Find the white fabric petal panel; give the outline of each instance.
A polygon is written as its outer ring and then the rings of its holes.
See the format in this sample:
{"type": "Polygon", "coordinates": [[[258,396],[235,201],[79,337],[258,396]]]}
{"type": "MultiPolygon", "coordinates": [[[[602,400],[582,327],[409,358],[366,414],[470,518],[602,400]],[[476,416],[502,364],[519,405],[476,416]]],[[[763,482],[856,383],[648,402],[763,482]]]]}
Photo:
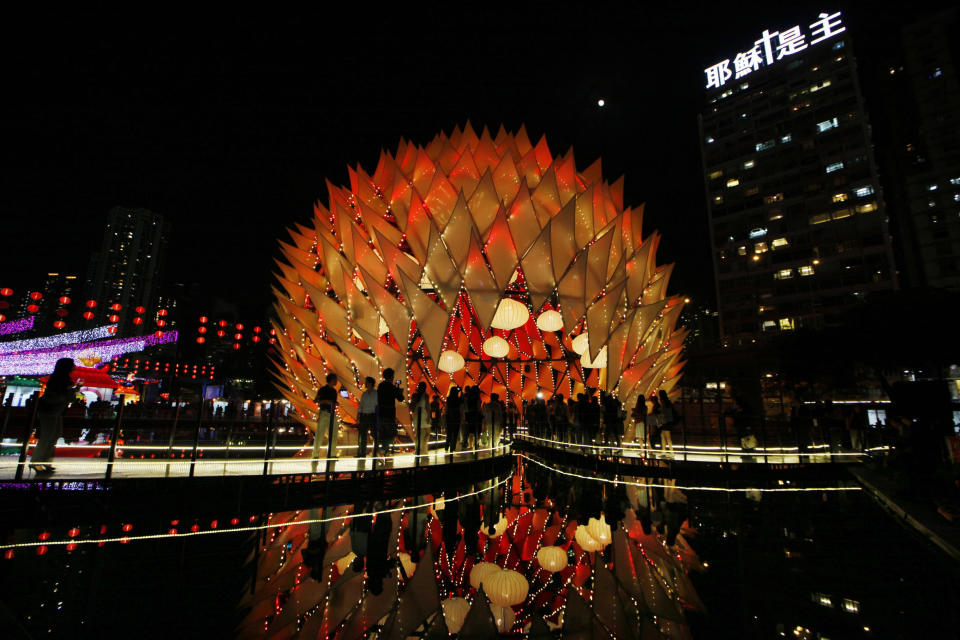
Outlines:
{"type": "Polygon", "coordinates": [[[518,255],[522,256],[537,239],[541,229],[536,216],[527,186],[522,184],[515,198],[507,208],[508,213],[507,218],[510,229],[518,255]]]}
{"type": "Polygon", "coordinates": [[[649,304],[664,297],[669,279],[673,269],[673,263],[660,267],[654,274],[643,295],[643,300],[644,304],[649,304]]]}
{"type": "Polygon", "coordinates": [[[490,228],[485,248],[485,252],[495,279],[499,288],[504,291],[515,272],[518,262],[517,253],[506,217],[504,209],[500,208],[490,228]]]}
{"type": "Polygon", "coordinates": [[[465,194],[473,192],[480,180],[480,174],[472,155],[469,151],[464,151],[460,156],[456,164],[448,173],[450,182],[454,189],[465,194]]]}
{"type": "Polygon", "coordinates": [[[627,344],[627,352],[634,355],[643,342],[648,332],[655,322],[665,307],[667,301],[664,300],[650,305],[645,305],[637,308],[630,324],[630,331],[627,344]]]}
{"type": "Polygon", "coordinates": [[[576,261],[569,269],[558,285],[558,294],[565,326],[569,328],[574,326],[586,311],[586,304],[585,297],[587,274],[587,250],[583,250],[576,261]]]}
{"type": "Polygon", "coordinates": [[[624,322],[618,324],[611,334],[607,343],[607,364],[606,387],[607,391],[613,391],[617,385],[625,362],[630,362],[627,360],[626,345],[632,316],[637,311],[634,309],[624,322]]]}
{"type": "Polygon", "coordinates": [[[355,367],[359,375],[357,381],[361,387],[364,376],[370,376],[378,379],[380,374],[378,363],[376,358],[353,344],[348,340],[334,336],[334,340],[337,346],[355,367]]]}
{"type": "Polygon", "coordinates": [[[365,330],[371,333],[376,333],[379,326],[379,315],[376,309],[362,291],[357,287],[351,278],[344,283],[347,290],[347,296],[346,300],[348,309],[348,313],[355,327],[361,327],[365,330]]]}
{"type": "Polygon", "coordinates": [[[549,220],[559,212],[561,208],[560,196],[557,187],[555,173],[552,167],[548,167],[545,171],[542,179],[532,193],[531,196],[540,226],[545,226],[549,220]]]}
{"type": "Polygon", "coordinates": [[[654,244],[650,242],[644,242],[636,253],[627,260],[626,265],[627,287],[627,297],[631,304],[638,304],[644,289],[649,279],[649,274],[647,270],[649,262],[649,254],[654,244]]]}
{"type": "Polygon", "coordinates": [[[382,284],[386,282],[388,271],[381,258],[370,245],[371,240],[365,237],[355,225],[353,229],[354,237],[354,249],[356,257],[356,265],[366,270],[374,279],[376,283],[382,284]]]}
{"type": "Polygon", "coordinates": [[[410,315],[405,306],[378,283],[367,278],[367,274],[361,266],[361,272],[367,285],[367,291],[374,304],[380,312],[392,335],[402,350],[406,352],[408,344],[410,325],[410,315]]]}
{"type": "Polygon", "coordinates": [[[576,243],[578,247],[585,247],[595,238],[595,233],[593,211],[593,190],[595,187],[591,184],[583,193],[578,195],[576,199],[576,211],[575,215],[576,221],[576,243]]]}
{"type": "Polygon", "coordinates": [[[551,224],[548,220],[547,225],[536,240],[529,248],[521,260],[523,271],[534,312],[538,311],[547,297],[551,295],[556,287],[556,281],[554,277],[552,265],[552,253],[550,244],[551,224]]]}
{"type": "Polygon", "coordinates": [[[445,228],[458,198],[458,192],[444,176],[441,172],[437,172],[428,190],[423,196],[424,204],[434,219],[439,228],[445,228]]]}
{"type": "Polygon", "coordinates": [[[623,285],[621,284],[610,290],[587,310],[587,326],[589,349],[589,359],[592,361],[596,359],[599,352],[606,343],[610,333],[610,325],[616,314],[621,300],[623,285]]]}
{"type": "Polygon", "coordinates": [[[443,342],[446,334],[447,324],[450,314],[436,303],[419,288],[418,282],[411,279],[402,274],[402,289],[409,308],[417,324],[418,330],[426,343],[427,349],[435,365],[442,351],[443,342]]]}
{"type": "Polygon", "coordinates": [[[502,295],[502,291],[497,285],[486,264],[484,257],[481,252],[479,239],[476,234],[472,234],[468,257],[463,274],[463,284],[469,295],[470,300],[482,328],[489,328],[502,295]]]}
{"type": "Polygon", "coordinates": [[[423,149],[419,149],[416,154],[412,174],[410,177],[415,189],[420,194],[426,194],[429,189],[437,170],[435,165],[423,149]]]}
{"type": "Polygon", "coordinates": [[[489,170],[487,170],[471,194],[467,202],[473,221],[480,234],[481,238],[486,238],[488,231],[493,223],[499,209],[501,205],[495,184],[489,170]]]}
{"type": "Polygon", "coordinates": [[[424,273],[436,288],[447,309],[453,309],[460,291],[462,280],[461,272],[452,261],[441,239],[439,232],[431,224],[431,233],[428,246],[427,259],[424,268],[424,273]]]}
{"type": "Polygon", "coordinates": [[[509,202],[513,200],[521,185],[521,178],[516,166],[511,155],[507,153],[494,170],[492,176],[498,195],[498,199],[500,203],[509,202]]]}
{"type": "MultiPolygon", "coordinates": [[[[601,291],[607,280],[606,276],[611,244],[613,237],[608,228],[607,233],[599,238],[598,240],[589,246],[587,257],[586,291],[588,295],[596,295],[601,291]]],[[[589,304],[592,300],[588,298],[587,303],[589,304]]]]}
{"type": "Polygon", "coordinates": [[[552,262],[556,281],[560,281],[563,277],[572,260],[576,257],[579,247],[576,242],[576,202],[571,199],[551,221],[551,231],[550,240],[552,252],[552,262]]]}
{"type": "Polygon", "coordinates": [[[407,219],[405,232],[407,241],[414,255],[422,265],[426,259],[426,253],[431,230],[434,226],[418,194],[414,193],[412,197],[407,219]]]}
{"type": "MultiPolygon", "coordinates": [[[[395,349],[388,343],[375,337],[375,334],[371,334],[366,332],[361,329],[358,329],[359,336],[375,356],[381,368],[392,368],[396,372],[405,371],[406,355],[395,349]]],[[[379,379],[379,373],[373,377],[379,379]]]]}
{"type": "Polygon", "coordinates": [[[468,254],[470,240],[474,227],[473,221],[465,198],[461,194],[456,203],[445,227],[437,227],[443,229],[442,237],[450,256],[458,268],[462,270],[468,254]]]}

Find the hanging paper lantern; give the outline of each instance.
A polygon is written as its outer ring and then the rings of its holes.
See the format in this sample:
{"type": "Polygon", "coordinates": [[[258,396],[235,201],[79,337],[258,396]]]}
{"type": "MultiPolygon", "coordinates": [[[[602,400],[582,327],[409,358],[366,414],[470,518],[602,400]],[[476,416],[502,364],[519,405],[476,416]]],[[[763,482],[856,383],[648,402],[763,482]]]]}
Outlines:
{"type": "MultiPolygon", "coordinates": [[[[157,330],[154,334],[157,338],[163,337],[164,333],[162,330],[157,330]]],[[[115,330],[115,327],[111,327],[114,328],[115,330]]]]}
{"type": "Polygon", "coordinates": [[[501,358],[506,357],[509,353],[509,343],[504,339],[498,336],[492,336],[484,341],[482,345],[482,349],[484,353],[494,358],[501,358]]]}
{"type": "Polygon", "coordinates": [[[84,319],[89,320],[93,319],[95,314],[91,311],[87,311],[82,314],[82,315],[84,319]]]}
{"type": "Polygon", "coordinates": [[[55,313],[58,317],[62,318],[66,317],[69,313],[67,309],[60,308],[55,311],[55,313]]]}
{"type": "Polygon", "coordinates": [[[207,327],[203,326],[199,326],[201,327],[198,327],[198,333],[205,334],[207,331],[207,327]]]}
{"type": "Polygon", "coordinates": [[[593,552],[602,549],[602,545],[591,535],[587,527],[583,525],[578,525],[575,531],[575,540],[585,552],[593,552]]]}
{"type": "Polygon", "coordinates": [[[505,298],[501,300],[490,325],[493,328],[504,330],[512,330],[523,326],[528,320],[530,315],[526,305],[516,300],[509,298],[505,298]]]}
{"type": "Polygon", "coordinates": [[[27,306],[27,311],[30,313],[37,313],[39,310],[39,306],[35,304],[31,304],[27,306]]]}
{"type": "Polygon", "coordinates": [[[508,633],[515,623],[515,614],[512,608],[499,606],[490,602],[490,611],[494,618],[497,627],[500,633],[504,634],[508,633]]]}
{"type": "Polygon", "coordinates": [[[568,560],[566,552],[562,548],[555,546],[545,546],[538,550],[536,557],[539,564],[546,570],[552,572],[556,572],[561,571],[568,566],[568,560]]]}
{"type": "Polygon", "coordinates": [[[4,288],[0,289],[0,296],[9,297],[7,296],[12,296],[14,292],[11,288],[4,288]]]}
{"type": "Polygon", "coordinates": [[[255,326],[253,330],[254,333],[257,334],[261,333],[261,327],[257,326],[255,326]]]}
{"type": "Polygon", "coordinates": [[[473,566],[470,571],[469,580],[471,586],[475,589],[479,589],[485,578],[490,575],[501,570],[499,566],[493,563],[487,562],[481,562],[473,566]]]}
{"type": "Polygon", "coordinates": [[[452,373],[464,368],[465,364],[465,360],[458,352],[451,350],[446,350],[441,353],[437,366],[439,370],[449,373],[452,373]]]}
{"type": "Polygon", "coordinates": [[[587,352],[588,346],[588,334],[584,332],[574,337],[571,344],[573,351],[579,355],[582,355],[587,352]]]}
{"type": "Polygon", "coordinates": [[[205,342],[205,338],[203,336],[199,336],[195,339],[198,344],[202,344],[205,342]]]}
{"type": "Polygon", "coordinates": [[[501,513],[497,522],[494,526],[494,530],[492,533],[488,533],[488,537],[492,538],[496,538],[503,534],[509,526],[508,522],[502,513],[501,513]]]}
{"type": "Polygon", "coordinates": [[[6,321],[6,317],[4,314],[0,313],[0,322],[4,322],[6,321]]]}
{"type": "Polygon", "coordinates": [[[32,292],[29,294],[29,298],[35,301],[39,301],[43,298],[43,294],[40,292],[32,292]]]}
{"type": "Polygon", "coordinates": [[[110,306],[110,310],[114,311],[118,311],[122,310],[122,305],[118,303],[115,303],[110,306]]]}
{"type": "Polygon", "coordinates": [[[111,315],[108,317],[108,321],[112,323],[115,323],[119,321],[119,316],[115,315],[111,315]]]}
{"type": "Polygon", "coordinates": [[[161,317],[168,315],[168,311],[166,309],[162,308],[158,310],[157,315],[161,317]]]}
{"type": "Polygon", "coordinates": [[[256,343],[260,341],[260,337],[256,335],[255,334],[252,338],[252,340],[255,344],[256,343]]]}
{"type": "MultiPolygon", "coordinates": [[[[453,368],[439,362],[446,347],[471,360],[478,350],[486,360],[489,352],[481,346],[493,327],[510,331],[510,352],[525,361],[517,368],[531,375],[504,376],[498,368],[471,361],[455,369],[456,383],[477,386],[485,399],[504,382],[510,395],[533,397],[547,357],[571,361],[566,371],[555,370],[543,396],[579,383],[617,394],[627,404],[659,387],[674,388],[680,377],[684,330],[677,327],[682,298],[667,298],[670,269],[656,265],[657,239],[643,236],[643,209],[624,207],[622,186],[605,183],[597,165],[577,168],[572,154],[554,157],[544,139],[533,146],[525,131],[477,134],[470,125],[421,145],[404,140],[396,151],[382,151],[377,167],[342,187],[330,185],[328,203],[317,203],[310,224],[290,230],[291,242],[282,244],[282,281],[276,289],[278,339],[277,372],[302,415],[316,393],[303,374],[319,381],[330,371],[351,386],[390,367],[403,389],[425,382],[430,395],[445,393],[450,382],[435,375],[453,368]],[[605,375],[572,359],[566,339],[558,346],[550,332],[576,327],[589,334],[596,350],[581,349],[598,361],[600,347],[609,344],[610,356],[605,375]],[[530,321],[531,310],[542,328],[530,321]]],[[[303,417],[305,427],[316,427],[303,417]]]]}
{"type": "Polygon", "coordinates": [[[522,603],[526,598],[529,588],[526,578],[515,570],[500,570],[485,577],[482,583],[485,592],[492,603],[505,607],[522,603]]]}
{"type": "Polygon", "coordinates": [[[589,352],[585,352],[581,355],[580,362],[581,366],[585,368],[603,368],[607,366],[607,348],[605,345],[597,355],[596,359],[592,361],[589,358],[589,352]]]}
{"type": "Polygon", "coordinates": [[[611,527],[606,523],[604,514],[601,514],[600,519],[591,518],[588,520],[587,529],[593,539],[595,539],[603,548],[612,542],[612,534],[611,527]]]}
{"type": "Polygon", "coordinates": [[[217,336],[221,338],[225,337],[226,333],[224,330],[218,330],[217,332],[217,336]]]}
{"type": "Polygon", "coordinates": [[[235,350],[239,350],[241,347],[242,346],[238,343],[233,343],[233,349],[235,350]]]}
{"type": "Polygon", "coordinates": [[[466,616],[470,609],[470,605],[464,598],[458,597],[444,599],[441,604],[447,628],[450,633],[458,633],[462,627],[466,616]]]}
{"type": "MultiPolygon", "coordinates": [[[[132,320],[135,325],[139,325],[143,323],[143,319],[140,317],[136,317],[132,320]]],[[[87,315],[85,314],[84,314],[85,316],[87,315]]]]}
{"type": "Polygon", "coordinates": [[[552,310],[548,310],[539,315],[536,322],[538,328],[542,331],[558,331],[563,329],[563,321],[562,316],[558,311],[552,310]]]}
{"type": "Polygon", "coordinates": [[[67,305],[70,304],[71,300],[68,296],[61,296],[59,299],[59,303],[63,305],[67,305]]]}
{"type": "Polygon", "coordinates": [[[202,324],[207,323],[208,321],[208,317],[204,316],[202,316],[199,318],[199,322],[202,324]]]}
{"type": "Polygon", "coordinates": [[[89,300],[85,303],[88,308],[92,309],[96,307],[98,303],[94,300],[89,300]]]}
{"type": "Polygon", "coordinates": [[[217,324],[221,327],[226,327],[228,323],[224,320],[220,320],[217,324]]]}
{"type": "Polygon", "coordinates": [[[53,326],[57,329],[62,329],[64,328],[66,323],[62,320],[58,320],[53,323],[53,326]]]}
{"type": "Polygon", "coordinates": [[[234,338],[237,342],[238,341],[242,339],[242,334],[238,333],[234,334],[234,338]]]}
{"type": "Polygon", "coordinates": [[[159,327],[163,327],[167,324],[165,320],[161,319],[160,319],[156,321],[156,325],[159,327]]]}

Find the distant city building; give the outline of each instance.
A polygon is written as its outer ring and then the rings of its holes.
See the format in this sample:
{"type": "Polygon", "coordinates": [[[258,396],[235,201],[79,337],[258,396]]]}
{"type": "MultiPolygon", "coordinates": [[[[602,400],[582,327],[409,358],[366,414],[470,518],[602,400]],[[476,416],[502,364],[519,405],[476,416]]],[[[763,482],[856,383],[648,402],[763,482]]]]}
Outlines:
{"type": "Polygon", "coordinates": [[[168,232],[167,226],[162,216],[145,209],[114,207],[108,214],[101,249],[92,255],[86,279],[87,298],[97,301],[98,315],[103,315],[112,304],[119,304],[123,307],[117,312],[121,333],[130,333],[134,326],[128,320],[133,318],[135,308],[141,306],[152,312],[157,301],[168,232]]]}
{"type": "Polygon", "coordinates": [[[743,344],[771,334],[806,328],[821,328],[840,323],[846,311],[871,292],[898,287],[886,211],[871,142],[871,131],[861,94],[853,51],[839,14],[822,14],[809,25],[781,25],[777,31],[765,30],[750,50],[706,69],[707,107],[700,117],[700,132],[716,279],[721,337],[725,344],[743,344]]]}
{"type": "Polygon", "coordinates": [[[73,325],[77,323],[79,313],[75,309],[82,307],[78,299],[82,294],[77,276],[58,273],[47,273],[41,292],[43,296],[35,324],[37,333],[48,334],[73,325]],[[55,326],[56,322],[62,322],[62,326],[55,326]]]}

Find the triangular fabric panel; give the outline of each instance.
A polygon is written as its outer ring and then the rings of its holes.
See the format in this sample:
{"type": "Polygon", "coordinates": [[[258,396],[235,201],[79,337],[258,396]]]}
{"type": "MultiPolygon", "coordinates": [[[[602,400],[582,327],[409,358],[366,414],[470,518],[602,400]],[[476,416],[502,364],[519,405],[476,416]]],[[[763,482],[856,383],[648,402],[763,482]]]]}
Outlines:
{"type": "Polygon", "coordinates": [[[418,283],[408,278],[405,274],[401,274],[404,295],[416,321],[418,329],[423,337],[430,355],[435,364],[439,360],[450,314],[436,303],[419,288],[418,283]]]}
{"type": "Polygon", "coordinates": [[[479,238],[474,233],[471,239],[468,257],[463,274],[463,284],[468,292],[470,299],[482,327],[488,329],[501,299],[501,290],[496,284],[488,269],[480,248],[479,238]]]}

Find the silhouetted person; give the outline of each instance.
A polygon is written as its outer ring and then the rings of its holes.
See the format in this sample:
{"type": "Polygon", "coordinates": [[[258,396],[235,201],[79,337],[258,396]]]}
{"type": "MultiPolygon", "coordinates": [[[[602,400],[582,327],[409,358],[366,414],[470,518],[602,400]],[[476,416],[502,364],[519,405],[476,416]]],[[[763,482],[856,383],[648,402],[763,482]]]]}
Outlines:
{"type": "Polygon", "coordinates": [[[456,386],[451,386],[447,400],[445,417],[446,427],[446,448],[448,452],[452,452],[457,449],[460,433],[462,421],[462,401],[459,388],[456,386]]]}
{"type": "Polygon", "coordinates": [[[54,466],[47,464],[42,464],[53,460],[56,443],[63,433],[63,416],[68,406],[75,396],[80,381],[75,385],[69,376],[76,366],[71,358],[62,358],[56,361],[54,371],[48,381],[43,395],[38,400],[37,414],[39,435],[30,464],[31,468],[39,472],[53,472],[54,466]]]}
{"type": "Polygon", "coordinates": [[[377,411],[377,399],[376,382],[374,378],[367,376],[364,381],[364,391],[361,395],[358,411],[358,457],[366,457],[367,453],[368,436],[374,434],[376,429],[377,411]]]}
{"type": "Polygon", "coordinates": [[[385,455],[389,455],[397,435],[396,401],[403,401],[403,394],[399,387],[394,383],[394,372],[391,367],[383,371],[383,381],[377,386],[377,408],[378,414],[377,435],[375,439],[374,456],[378,455],[378,448],[382,450],[385,455]]]}

